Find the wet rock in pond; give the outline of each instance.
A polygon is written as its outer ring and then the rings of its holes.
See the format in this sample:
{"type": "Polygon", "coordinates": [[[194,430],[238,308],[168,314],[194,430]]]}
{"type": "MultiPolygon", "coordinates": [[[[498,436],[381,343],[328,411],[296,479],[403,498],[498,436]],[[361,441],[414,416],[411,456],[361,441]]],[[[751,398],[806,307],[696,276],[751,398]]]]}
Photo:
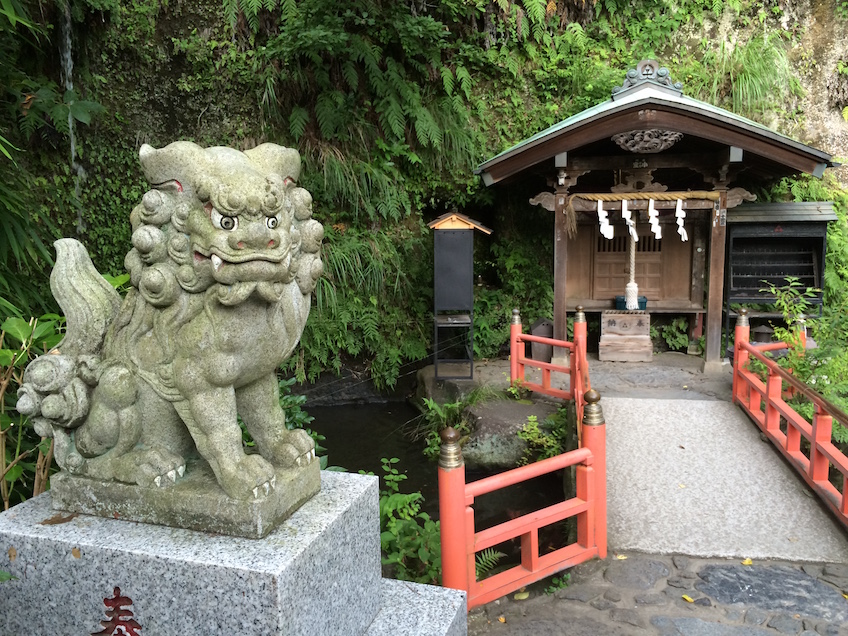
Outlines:
{"type": "Polygon", "coordinates": [[[493,400],[477,404],[469,409],[469,418],[473,425],[474,430],[469,440],[463,447],[463,455],[466,465],[471,468],[492,469],[512,468],[521,462],[526,448],[526,442],[517,436],[530,415],[534,415],[540,423],[557,411],[558,404],[536,400],[528,405],[512,400],[493,400]]]}

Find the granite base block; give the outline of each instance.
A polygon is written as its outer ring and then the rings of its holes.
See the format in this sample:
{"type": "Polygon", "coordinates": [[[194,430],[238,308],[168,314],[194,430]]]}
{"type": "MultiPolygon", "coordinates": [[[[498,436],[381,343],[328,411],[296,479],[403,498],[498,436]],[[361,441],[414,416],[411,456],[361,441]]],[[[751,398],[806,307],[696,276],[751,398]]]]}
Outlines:
{"type": "Polygon", "coordinates": [[[264,539],[248,539],[84,515],[65,515],[52,510],[49,492],[0,514],[0,567],[17,578],[2,585],[0,593],[0,634],[20,636],[84,636],[101,630],[108,619],[106,601],[118,592],[130,602],[123,605],[140,625],[143,636],[279,635],[357,635],[365,633],[380,611],[381,589],[377,477],[323,472],[321,490],[264,539]]]}
{"type": "Polygon", "coordinates": [[[466,593],[458,590],[389,579],[382,579],[382,606],[379,613],[366,632],[366,636],[465,636],[467,632],[467,606],[466,593]]]}
{"type": "Polygon", "coordinates": [[[277,470],[277,487],[267,495],[255,500],[235,500],[224,493],[207,463],[202,460],[188,463],[185,476],[172,484],[166,481],[164,487],[147,487],[74,475],[64,471],[51,478],[52,503],[55,509],[86,514],[251,538],[263,538],[320,489],[320,470],[317,460],[307,466],[277,470]]]}

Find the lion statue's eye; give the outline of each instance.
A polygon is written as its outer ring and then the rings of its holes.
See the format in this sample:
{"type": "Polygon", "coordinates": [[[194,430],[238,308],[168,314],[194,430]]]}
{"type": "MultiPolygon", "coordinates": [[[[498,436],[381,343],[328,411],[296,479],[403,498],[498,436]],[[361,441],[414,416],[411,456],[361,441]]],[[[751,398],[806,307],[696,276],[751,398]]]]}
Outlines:
{"type": "Polygon", "coordinates": [[[238,226],[238,218],[236,217],[225,216],[221,214],[213,207],[210,212],[210,216],[212,223],[215,228],[227,231],[234,231],[238,226]]]}
{"type": "Polygon", "coordinates": [[[278,218],[274,217],[268,217],[266,220],[266,226],[270,229],[274,229],[278,226],[279,222],[278,218]]]}

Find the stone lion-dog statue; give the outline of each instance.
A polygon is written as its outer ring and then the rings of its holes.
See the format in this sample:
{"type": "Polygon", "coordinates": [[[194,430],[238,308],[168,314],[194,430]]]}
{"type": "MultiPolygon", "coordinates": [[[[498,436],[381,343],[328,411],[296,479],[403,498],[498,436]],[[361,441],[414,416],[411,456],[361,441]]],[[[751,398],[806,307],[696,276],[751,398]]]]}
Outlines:
{"type": "Polygon", "coordinates": [[[276,370],[297,345],[310,311],[311,295],[323,270],[319,254],[324,227],[312,218],[312,196],[297,184],[301,159],[295,150],[267,143],[243,152],[223,147],[204,148],[181,140],[158,150],[144,144],[138,152],[145,176],[152,187],[131,214],[132,247],[125,259],[132,287],[124,299],[95,270],[83,245],[72,239],[57,240],[57,258],[50,286],[67,318],[67,334],[58,347],[29,364],[18,399],[18,411],[32,417],[38,434],[54,437],[54,453],[59,466],[72,475],[163,491],[184,479],[188,459],[202,457],[227,496],[236,500],[261,500],[277,489],[277,470],[316,465],[313,439],[304,430],[288,430],[279,400],[276,370]],[[259,452],[245,453],[239,416],[259,452]]]}

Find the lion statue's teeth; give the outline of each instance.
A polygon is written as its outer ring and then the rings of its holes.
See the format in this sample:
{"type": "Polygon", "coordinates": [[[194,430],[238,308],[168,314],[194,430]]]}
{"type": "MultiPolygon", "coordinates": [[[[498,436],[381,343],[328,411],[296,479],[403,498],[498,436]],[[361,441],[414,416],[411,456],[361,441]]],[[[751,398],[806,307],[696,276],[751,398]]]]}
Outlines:
{"type": "Polygon", "coordinates": [[[223,263],[222,259],[213,253],[210,258],[213,264],[215,271],[219,270],[223,263]]]}

